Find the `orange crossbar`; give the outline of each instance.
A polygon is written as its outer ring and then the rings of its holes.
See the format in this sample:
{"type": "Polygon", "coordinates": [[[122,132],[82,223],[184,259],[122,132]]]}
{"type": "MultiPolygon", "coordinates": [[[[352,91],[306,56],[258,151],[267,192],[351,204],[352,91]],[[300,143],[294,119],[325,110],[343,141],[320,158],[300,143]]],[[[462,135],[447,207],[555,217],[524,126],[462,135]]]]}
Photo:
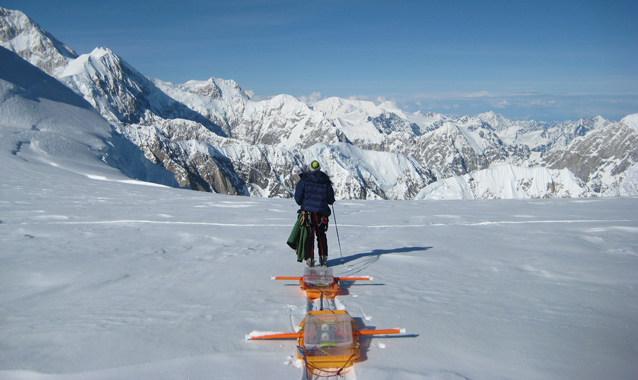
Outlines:
{"type": "Polygon", "coordinates": [[[248,337],[249,340],[256,340],[277,339],[296,339],[303,335],[303,334],[304,333],[301,332],[297,333],[276,333],[256,336],[248,337]]]}
{"type": "Polygon", "coordinates": [[[334,277],[335,280],[339,281],[343,280],[344,281],[358,281],[367,280],[371,280],[371,278],[367,276],[363,277],[334,277]]]}
{"type": "MultiPolygon", "coordinates": [[[[347,281],[356,281],[371,280],[372,278],[368,276],[365,276],[361,277],[334,277],[334,279],[338,281],[342,280],[347,281]]],[[[292,276],[275,276],[271,279],[278,280],[302,280],[303,278],[304,277],[292,276]]]]}
{"type": "MultiPolygon", "coordinates": [[[[282,339],[297,339],[304,335],[303,331],[296,333],[276,333],[247,337],[247,339],[252,340],[282,339]]],[[[405,334],[405,329],[394,328],[396,329],[363,330],[354,330],[353,333],[360,336],[363,335],[375,335],[398,334],[405,334]]]]}
{"type": "Polygon", "coordinates": [[[361,330],[356,331],[354,332],[358,335],[374,335],[395,334],[405,334],[405,329],[401,329],[397,328],[396,329],[392,329],[370,330],[361,330]]]}

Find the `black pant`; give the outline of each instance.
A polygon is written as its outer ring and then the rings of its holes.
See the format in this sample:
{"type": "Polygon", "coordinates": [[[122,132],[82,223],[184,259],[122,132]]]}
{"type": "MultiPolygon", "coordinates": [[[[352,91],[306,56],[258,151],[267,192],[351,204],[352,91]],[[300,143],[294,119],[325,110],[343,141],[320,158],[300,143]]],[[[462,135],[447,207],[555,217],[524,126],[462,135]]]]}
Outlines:
{"type": "Polygon", "coordinates": [[[310,212],[308,215],[308,236],[305,242],[306,259],[310,259],[314,260],[314,241],[316,236],[319,255],[321,262],[324,263],[327,261],[328,251],[326,232],[328,228],[328,218],[320,214],[310,212]]]}

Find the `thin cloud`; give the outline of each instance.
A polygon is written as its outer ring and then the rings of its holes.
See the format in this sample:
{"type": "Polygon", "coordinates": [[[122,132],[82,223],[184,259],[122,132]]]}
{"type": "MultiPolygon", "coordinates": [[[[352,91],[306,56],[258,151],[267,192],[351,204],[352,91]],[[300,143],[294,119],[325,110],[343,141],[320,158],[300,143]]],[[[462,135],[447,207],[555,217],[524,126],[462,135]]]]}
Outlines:
{"type": "Polygon", "coordinates": [[[494,105],[497,108],[506,108],[512,104],[509,101],[505,100],[500,100],[502,101],[495,102],[494,105]]]}
{"type": "Polygon", "coordinates": [[[306,103],[306,104],[311,105],[315,103],[324,99],[326,98],[319,92],[314,92],[309,95],[304,95],[297,97],[300,101],[306,103]]]}

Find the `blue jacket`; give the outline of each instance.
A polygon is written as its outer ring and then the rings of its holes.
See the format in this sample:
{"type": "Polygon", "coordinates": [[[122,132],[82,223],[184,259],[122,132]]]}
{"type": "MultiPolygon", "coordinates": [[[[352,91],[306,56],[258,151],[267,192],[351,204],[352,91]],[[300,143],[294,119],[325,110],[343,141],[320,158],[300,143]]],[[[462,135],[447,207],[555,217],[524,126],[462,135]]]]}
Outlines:
{"type": "Polygon", "coordinates": [[[324,172],[318,171],[305,172],[300,175],[301,179],[297,185],[295,192],[295,200],[297,204],[301,206],[301,210],[318,213],[325,216],[331,216],[331,211],[328,205],[332,205],[335,201],[333,188],[329,177],[324,172]]]}

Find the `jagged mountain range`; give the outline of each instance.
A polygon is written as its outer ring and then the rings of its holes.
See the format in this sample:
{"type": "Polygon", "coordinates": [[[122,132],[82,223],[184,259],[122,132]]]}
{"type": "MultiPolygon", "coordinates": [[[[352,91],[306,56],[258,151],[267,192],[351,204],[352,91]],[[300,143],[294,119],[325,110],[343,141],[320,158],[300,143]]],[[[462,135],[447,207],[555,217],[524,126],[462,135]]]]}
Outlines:
{"type": "Polygon", "coordinates": [[[192,189],[230,194],[275,197],[291,196],[299,172],[313,159],[318,159],[333,181],[339,199],[388,199],[548,197],[576,197],[638,194],[638,116],[631,115],[618,122],[598,118],[559,122],[513,121],[491,112],[473,116],[457,116],[432,113],[406,113],[391,102],[377,104],[331,97],[309,105],[289,95],[279,95],[267,100],[255,101],[234,81],[215,78],[176,84],[145,76],[108,48],[97,48],[89,54],[78,55],[22,13],[0,8],[0,44],[55,78],[89,102],[127,140],[138,146],[149,161],[173,172],[178,185],[192,189]]]}

